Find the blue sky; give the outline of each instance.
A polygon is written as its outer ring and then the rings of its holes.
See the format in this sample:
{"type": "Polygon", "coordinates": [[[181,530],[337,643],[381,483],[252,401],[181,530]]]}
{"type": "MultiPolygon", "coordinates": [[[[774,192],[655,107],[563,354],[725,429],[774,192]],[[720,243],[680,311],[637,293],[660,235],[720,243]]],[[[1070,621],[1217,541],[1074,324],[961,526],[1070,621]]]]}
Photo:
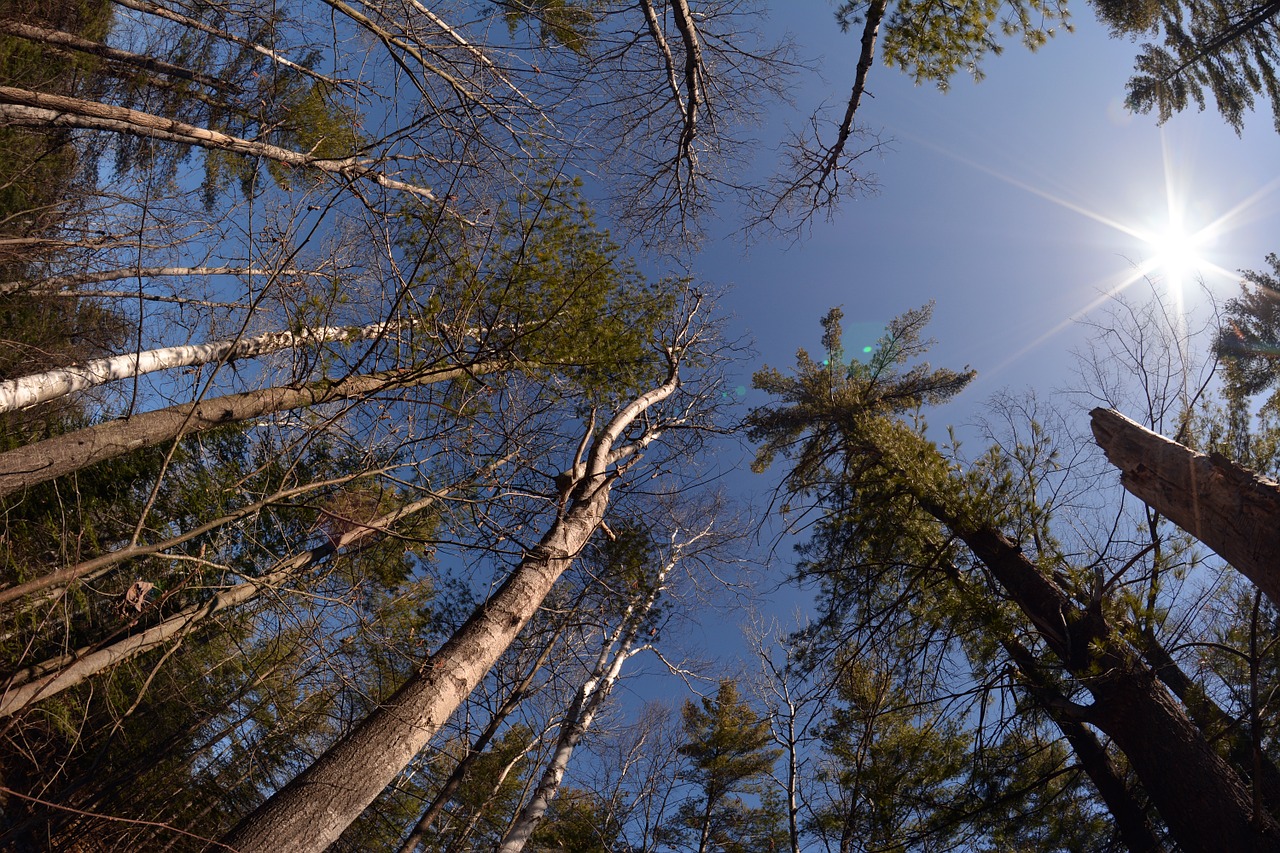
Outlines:
{"type": "MultiPolygon", "coordinates": [[[[726,304],[754,339],[762,362],[789,367],[797,345],[818,350],[819,318],[831,305],[843,305],[847,324],[879,324],[904,310],[935,299],[935,363],[977,368],[980,377],[955,408],[959,415],[998,390],[1033,388],[1043,395],[1070,382],[1070,350],[1085,334],[1073,320],[1127,278],[1154,252],[1151,245],[1124,230],[1162,229],[1168,217],[1167,187],[1185,204],[1186,227],[1194,231],[1225,217],[1222,232],[1201,250],[1211,265],[1202,271],[1212,292],[1225,299],[1237,291],[1235,270],[1265,268],[1265,254],[1280,250],[1280,138],[1273,129],[1269,107],[1251,117],[1239,138],[1213,110],[1177,115],[1161,128],[1151,115],[1127,115],[1121,102],[1138,45],[1109,38],[1082,5],[1072,33],[1061,32],[1035,54],[1015,43],[985,63],[986,80],[956,79],[948,93],[916,86],[898,70],[875,66],[858,117],[891,144],[865,162],[879,181],[879,194],[848,202],[831,223],[821,223],[798,245],[767,241],[745,249],[733,237],[712,242],[695,264],[699,276],[733,287],[726,304]]],[[[775,26],[784,18],[806,56],[820,56],[825,81],[811,79],[795,91],[799,110],[825,100],[840,108],[851,83],[858,33],[840,34],[829,3],[809,2],[774,11],[775,26]]],[[[1187,308],[1196,308],[1201,298],[1190,294],[1187,308]]]]}
{"type": "MultiPolygon", "coordinates": [[[[1137,300],[1151,291],[1135,272],[1157,249],[1131,232],[1160,231],[1168,223],[1171,196],[1191,233],[1218,224],[1202,247],[1204,283],[1220,302],[1238,293],[1239,269],[1266,269],[1266,254],[1280,251],[1280,141],[1265,103],[1238,137],[1213,110],[1175,115],[1163,128],[1149,115],[1129,115],[1121,104],[1138,45],[1111,39],[1082,6],[1073,33],[1061,32],[1035,54],[1015,44],[984,64],[985,80],[956,79],[948,93],[918,86],[896,69],[873,67],[859,120],[891,144],[865,163],[878,179],[879,193],[848,202],[831,223],[820,222],[801,242],[758,242],[748,248],[734,235],[738,213],[725,209],[722,236],[709,242],[693,266],[696,276],[730,288],[721,306],[734,315],[732,329],[753,339],[758,356],[742,376],[763,364],[789,370],[798,346],[820,352],[820,317],[833,305],[845,308],[846,350],[854,351],[854,331],[880,328],[894,315],[934,300],[933,364],[977,369],[979,378],[948,407],[928,417],[932,429],[973,421],[993,394],[1032,391],[1043,400],[1075,383],[1073,351],[1090,333],[1077,321],[1106,308],[1106,295],[1128,281],[1137,300]]],[[[829,3],[812,0],[774,12],[774,25],[784,16],[806,57],[820,58],[824,80],[811,79],[795,91],[794,123],[823,99],[841,109],[852,81],[858,33],[840,34],[829,3]]],[[[722,659],[745,653],[716,623],[687,640],[722,659]]],[[[752,493],[761,512],[775,478],[730,472],[725,487],[744,497],[752,493]]],[[[784,587],[771,595],[776,617],[786,620],[806,596],[784,587]]],[[[1203,314],[1207,304],[1194,282],[1186,282],[1185,309],[1203,314]]],[[[793,554],[785,543],[766,577],[781,582],[793,554]]],[[[1087,431],[1087,405],[1064,399],[1068,415],[1087,431]]],[[[720,463],[730,470],[748,459],[728,452],[720,463]]],[[[1157,268],[1151,274],[1161,292],[1176,300],[1157,268]]],[[[742,400],[750,407],[766,400],[749,389],[742,400]]],[[[762,146],[759,166],[766,169],[773,152],[762,146]]]]}

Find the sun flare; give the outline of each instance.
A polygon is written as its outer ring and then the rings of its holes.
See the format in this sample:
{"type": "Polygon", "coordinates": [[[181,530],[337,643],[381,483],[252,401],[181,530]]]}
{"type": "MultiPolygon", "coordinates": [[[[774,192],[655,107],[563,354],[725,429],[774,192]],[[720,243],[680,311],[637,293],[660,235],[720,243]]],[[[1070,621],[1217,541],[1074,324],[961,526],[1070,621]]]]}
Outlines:
{"type": "Polygon", "coordinates": [[[1217,266],[1207,259],[1205,252],[1210,248],[1212,237],[1211,228],[1193,230],[1185,226],[1180,210],[1170,209],[1167,224],[1161,229],[1150,231],[1137,231],[1136,235],[1146,244],[1148,255],[1139,266],[1140,275],[1161,282],[1173,292],[1182,293],[1208,271],[1218,272],[1217,266]]]}

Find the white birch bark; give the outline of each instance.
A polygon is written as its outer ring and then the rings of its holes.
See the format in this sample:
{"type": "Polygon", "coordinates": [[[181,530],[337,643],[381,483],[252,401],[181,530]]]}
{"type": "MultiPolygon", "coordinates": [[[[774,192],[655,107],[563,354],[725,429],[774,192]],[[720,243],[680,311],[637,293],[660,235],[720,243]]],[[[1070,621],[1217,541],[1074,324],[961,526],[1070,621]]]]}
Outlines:
{"type": "Polygon", "coordinates": [[[398,521],[430,508],[449,495],[454,488],[433,492],[394,511],[346,532],[335,542],[295,554],[278,562],[264,574],[222,591],[203,603],[187,607],[148,629],[100,649],[82,649],[20,670],[11,677],[0,697],[0,718],[10,716],[32,703],[60,693],[111,667],[136,657],[194,630],[218,613],[248,602],[265,590],[280,587],[307,569],[333,554],[359,544],[375,534],[389,530],[398,521]]]}
{"type": "Polygon", "coordinates": [[[292,167],[312,169],[349,179],[365,179],[392,190],[408,193],[434,203],[440,202],[429,188],[395,179],[375,168],[376,160],[365,157],[323,158],[254,140],[249,140],[140,111],[66,96],[42,93],[14,87],[0,86],[0,118],[15,126],[66,127],[121,133],[262,158],[292,167]]]}
{"type": "Polygon", "coordinates": [[[258,357],[284,350],[336,341],[347,342],[372,339],[399,330],[403,324],[380,322],[357,327],[314,327],[297,332],[285,331],[270,332],[250,338],[242,338],[153,349],[90,360],[81,365],[55,369],[0,382],[0,413],[26,408],[79,391],[161,370],[258,357]]]}
{"type": "Polygon", "coordinates": [[[678,564],[687,546],[711,533],[708,527],[688,541],[675,547],[661,566],[656,576],[653,590],[642,600],[629,603],[618,628],[604,644],[587,679],[580,686],[562,721],[556,746],[533,794],[509,828],[498,849],[498,853],[519,853],[529,841],[559,790],[572,755],[616,683],[627,660],[647,648],[634,645],[644,620],[661,596],[670,572],[678,564]]]}
{"type": "MultiPolygon", "coordinates": [[[[64,288],[73,288],[83,284],[141,278],[226,275],[270,277],[323,277],[327,274],[319,271],[288,268],[275,270],[261,268],[223,265],[213,266],[124,267],[107,270],[58,276],[35,281],[12,281],[0,283],[0,295],[18,292],[46,295],[56,294],[62,295],[64,288]]],[[[71,290],[65,295],[74,296],[83,295],[71,290]]]]}
{"type": "Polygon", "coordinates": [[[528,552],[509,577],[401,688],[295,779],[273,795],[220,842],[243,853],[283,853],[324,850],[395,779],[457,709],[536,612],[558,578],[568,568],[603,521],[613,483],[626,467],[635,462],[659,433],[650,410],[677,392],[682,348],[668,347],[669,372],[665,381],[620,409],[597,436],[586,432],[580,452],[591,446],[585,463],[575,463],[563,477],[566,505],[535,548],[528,552]],[[640,423],[647,425],[638,438],[622,445],[627,432],[640,423]]]}

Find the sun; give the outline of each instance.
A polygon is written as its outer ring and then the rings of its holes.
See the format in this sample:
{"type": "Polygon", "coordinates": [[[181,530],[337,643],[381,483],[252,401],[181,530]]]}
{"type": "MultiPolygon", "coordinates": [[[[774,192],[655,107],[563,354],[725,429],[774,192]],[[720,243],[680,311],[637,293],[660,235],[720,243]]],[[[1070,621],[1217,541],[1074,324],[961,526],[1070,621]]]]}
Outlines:
{"type": "Polygon", "coordinates": [[[1182,209],[1171,206],[1167,213],[1167,220],[1162,227],[1152,230],[1133,228],[1131,233],[1145,244],[1146,256],[1139,264],[1135,278],[1148,278],[1161,283],[1168,289],[1178,294],[1184,293],[1207,272],[1226,272],[1210,261],[1206,253],[1213,245],[1215,234],[1212,225],[1196,229],[1187,227],[1182,209]]]}

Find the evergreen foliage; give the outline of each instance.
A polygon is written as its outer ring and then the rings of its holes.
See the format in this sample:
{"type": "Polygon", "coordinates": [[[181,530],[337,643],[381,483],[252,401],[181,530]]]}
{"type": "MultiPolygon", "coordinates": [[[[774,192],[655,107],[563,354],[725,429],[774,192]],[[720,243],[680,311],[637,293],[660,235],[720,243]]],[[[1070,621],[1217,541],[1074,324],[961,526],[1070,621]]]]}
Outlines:
{"type": "Polygon", "coordinates": [[[681,711],[686,742],[677,751],[689,761],[685,776],[695,793],[680,805],[673,825],[668,828],[667,844],[681,849],[704,851],[770,851],[783,849],[786,843],[777,801],[770,797],[766,782],[782,751],[771,746],[772,736],[769,727],[740,695],[735,681],[722,679],[715,695],[703,698],[700,703],[686,702],[681,711]],[[755,805],[747,798],[759,798],[755,805]]]}
{"type": "Polygon", "coordinates": [[[1211,98],[1222,116],[1237,132],[1241,131],[1246,113],[1253,109],[1259,97],[1271,101],[1276,129],[1280,132],[1280,86],[1274,70],[1280,54],[1280,32],[1277,21],[1280,5],[1270,0],[1258,3],[1233,0],[1144,0],[1135,3],[1100,0],[1094,4],[1099,17],[1115,35],[1130,38],[1159,37],[1159,43],[1144,43],[1135,61],[1135,73],[1128,83],[1127,107],[1138,112],[1155,112],[1160,122],[1193,105],[1202,111],[1211,98]]]}

